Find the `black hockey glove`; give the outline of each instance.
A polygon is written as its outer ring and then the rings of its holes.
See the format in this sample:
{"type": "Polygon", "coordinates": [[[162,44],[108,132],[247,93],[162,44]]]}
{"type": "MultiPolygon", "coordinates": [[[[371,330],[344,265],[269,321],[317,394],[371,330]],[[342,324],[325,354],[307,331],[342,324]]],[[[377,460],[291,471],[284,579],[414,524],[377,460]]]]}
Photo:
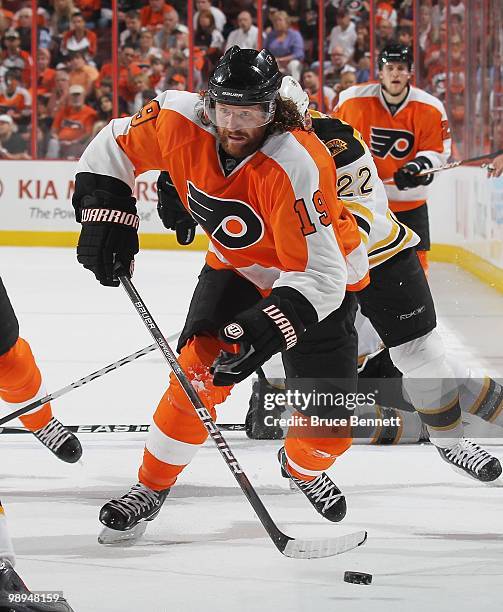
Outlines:
{"type": "Polygon", "coordinates": [[[91,270],[102,285],[117,287],[120,283],[113,271],[115,262],[120,262],[125,270],[132,274],[134,257],[139,250],[138,236],[139,218],[136,213],[135,198],[131,197],[119,197],[103,190],[95,190],[92,194],[83,196],[76,212],[77,221],[81,222],[82,227],[77,249],[77,260],[87,269],[91,270]]]}
{"type": "Polygon", "coordinates": [[[178,244],[185,246],[191,244],[194,239],[197,224],[189,213],[185,209],[174,186],[168,173],[162,170],[157,181],[157,187],[158,199],[157,210],[164,227],[175,231],[178,244]]]}
{"type": "Polygon", "coordinates": [[[245,379],[277,352],[290,349],[296,344],[299,336],[305,331],[305,327],[299,318],[291,302],[287,299],[280,299],[278,295],[271,294],[252,307],[238,314],[233,321],[229,323],[220,330],[219,336],[224,342],[239,344],[239,350],[237,354],[222,351],[212,364],[213,382],[216,386],[223,386],[235,384],[245,379]]]}
{"type": "Polygon", "coordinates": [[[421,176],[418,174],[423,170],[430,169],[432,168],[432,164],[428,158],[420,156],[402,166],[394,175],[394,179],[396,186],[399,190],[404,190],[418,186],[430,184],[433,180],[434,175],[432,174],[421,176]]]}

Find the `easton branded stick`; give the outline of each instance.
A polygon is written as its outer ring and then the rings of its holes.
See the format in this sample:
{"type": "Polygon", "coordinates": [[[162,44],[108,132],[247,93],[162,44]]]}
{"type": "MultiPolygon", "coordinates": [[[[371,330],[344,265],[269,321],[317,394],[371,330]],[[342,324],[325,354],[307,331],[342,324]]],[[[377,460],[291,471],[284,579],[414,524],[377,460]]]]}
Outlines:
{"type": "MultiPolygon", "coordinates": [[[[479,161],[493,159],[499,155],[503,153],[503,149],[496,152],[462,160],[449,163],[442,166],[435,168],[421,170],[416,176],[424,176],[436,173],[457,167],[461,165],[465,165],[479,161]]],[[[394,181],[393,176],[382,181],[383,183],[388,184],[394,181]]],[[[484,163],[479,165],[481,168],[490,167],[490,164],[484,163]]]]}
{"type": "MultiPolygon", "coordinates": [[[[48,402],[58,398],[64,395],[72,390],[80,387],[147,354],[157,349],[156,344],[152,344],[140,350],[84,377],[55,392],[47,395],[9,414],[4,417],[0,418],[0,426],[9,421],[41,406],[48,402]]],[[[179,332],[169,337],[168,340],[173,340],[179,336],[179,332]]]]}
{"type": "MultiPolygon", "coordinates": [[[[81,424],[79,425],[64,425],[65,429],[74,433],[81,434],[94,433],[147,433],[150,428],[150,424],[81,424]]],[[[32,434],[32,431],[23,427],[0,427],[0,434],[32,434]]],[[[228,431],[246,431],[245,424],[237,423],[224,423],[218,425],[221,430],[228,431]]]]}
{"type": "Polygon", "coordinates": [[[116,269],[120,283],[143,321],[188,398],[206,430],[215,443],[225,462],[231,471],[277,549],[284,555],[288,557],[303,559],[330,557],[353,549],[363,544],[367,538],[366,530],[333,538],[317,539],[296,539],[286,535],[278,528],[242,469],[228,444],[184,372],[171,349],[131,281],[119,265],[116,269]]]}

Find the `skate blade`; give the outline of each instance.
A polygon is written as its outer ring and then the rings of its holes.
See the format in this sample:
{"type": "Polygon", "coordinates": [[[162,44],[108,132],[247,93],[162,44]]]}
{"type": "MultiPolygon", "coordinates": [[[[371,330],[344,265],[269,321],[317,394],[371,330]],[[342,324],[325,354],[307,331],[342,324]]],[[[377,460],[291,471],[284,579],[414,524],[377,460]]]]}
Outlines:
{"type": "Polygon", "coordinates": [[[142,537],[146,530],[147,526],[147,522],[143,521],[128,530],[124,531],[115,530],[107,527],[104,527],[98,537],[98,542],[103,545],[111,546],[116,545],[121,545],[123,546],[132,545],[138,541],[142,537]]]}

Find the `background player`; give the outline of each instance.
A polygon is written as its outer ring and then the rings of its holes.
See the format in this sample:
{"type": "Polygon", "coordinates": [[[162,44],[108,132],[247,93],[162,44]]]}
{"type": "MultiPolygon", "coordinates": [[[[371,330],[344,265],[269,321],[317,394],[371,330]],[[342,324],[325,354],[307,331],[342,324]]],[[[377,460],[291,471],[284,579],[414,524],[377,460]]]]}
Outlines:
{"type": "Polygon", "coordinates": [[[446,112],[442,102],[430,94],[409,84],[412,77],[412,53],[409,47],[394,43],[385,47],[379,56],[379,76],[380,82],[354,86],[341,93],[334,115],[350,124],[360,132],[370,149],[375,161],[380,178],[384,181],[393,177],[394,183],[385,185],[390,208],[399,220],[413,230],[421,239],[416,247],[418,255],[424,270],[428,271],[427,252],[430,248],[430,238],[425,186],[432,182],[434,174],[423,176],[419,174],[422,170],[443,166],[451,154],[451,141],[446,112]]]}
{"type": "MultiPolygon", "coordinates": [[[[29,343],[19,336],[19,324],[3,283],[0,277],[0,397],[7,405],[10,412],[25,406],[30,403],[47,395],[40,371],[35,361],[29,343]]],[[[64,427],[52,414],[51,405],[48,403],[19,417],[24,426],[33,432],[38,439],[61,460],[69,463],[73,463],[79,460],[82,454],[82,449],[78,438],[64,427]]]]}
{"type": "MultiPolygon", "coordinates": [[[[410,229],[398,221],[388,209],[386,195],[371,155],[361,136],[351,125],[312,110],[308,112],[309,98],[298,82],[291,77],[284,77],[279,95],[295,102],[308,127],[312,127],[319,138],[323,140],[332,154],[337,170],[338,195],[357,220],[362,238],[367,247],[370,267],[370,284],[357,293],[362,313],[369,318],[387,347],[392,361],[404,373],[404,384],[409,396],[439,453],[451,466],[480,481],[492,481],[501,475],[500,462],[479,446],[464,438],[457,380],[447,361],[444,345],[436,330],[436,317],[432,296],[423,271],[413,250],[419,239],[410,229]]],[[[475,381],[470,387],[479,386],[475,395],[488,404],[503,405],[502,387],[493,382],[484,390],[475,381]]]]}
{"type": "MultiPolygon", "coordinates": [[[[337,200],[335,168],[325,146],[306,129],[294,104],[277,97],[282,77],[270,52],[232,47],[218,63],[205,96],[177,91],[164,92],[133,117],[113,120],[91,143],[79,163],[73,202],[82,228],[77,252],[79,261],[104,285],[118,286],[114,273],[114,259],[129,270],[138,245],[135,199],[131,196],[135,174],[160,167],[167,171],[183,203],[207,233],[211,245],[192,300],[185,326],[179,341],[180,364],[196,384],[205,405],[215,417],[215,406],[225,400],[234,384],[246,378],[275,353],[283,350],[287,379],[303,379],[310,388],[322,377],[346,379],[347,390],[355,391],[357,338],[354,328],[355,296],[346,292],[346,284],[359,288],[368,282],[368,259],[354,219],[337,200]]],[[[104,505],[99,519],[116,533],[131,529],[156,515],[177,478],[208,435],[180,387],[172,375],[169,388],[158,406],[146,445],[138,483],[125,495],[104,505]]],[[[315,437],[290,435],[280,453],[281,464],[319,513],[332,521],[342,520],[346,510],[344,497],[324,471],[352,444],[347,430],[329,438],[325,429],[315,437]]],[[[309,406],[307,414],[323,412],[323,407],[309,406]]],[[[342,391],[328,380],[329,392],[342,391]]]]}

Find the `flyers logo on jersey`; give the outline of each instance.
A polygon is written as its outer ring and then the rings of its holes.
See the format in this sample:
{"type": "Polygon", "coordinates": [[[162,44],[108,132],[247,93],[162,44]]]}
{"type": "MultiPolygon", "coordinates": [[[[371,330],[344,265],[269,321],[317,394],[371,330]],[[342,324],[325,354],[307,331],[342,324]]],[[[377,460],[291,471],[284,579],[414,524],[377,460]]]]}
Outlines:
{"type": "Polygon", "coordinates": [[[371,127],[370,142],[370,148],[373,155],[380,158],[385,158],[388,154],[399,160],[406,158],[412,150],[414,143],[414,134],[410,131],[387,128],[371,127]]]}
{"type": "Polygon", "coordinates": [[[241,249],[251,246],[256,243],[262,238],[264,231],[263,221],[248,203],[237,200],[231,200],[214,197],[196,188],[192,182],[188,181],[188,192],[187,196],[189,209],[196,220],[211,237],[227,249],[241,249]]]}

